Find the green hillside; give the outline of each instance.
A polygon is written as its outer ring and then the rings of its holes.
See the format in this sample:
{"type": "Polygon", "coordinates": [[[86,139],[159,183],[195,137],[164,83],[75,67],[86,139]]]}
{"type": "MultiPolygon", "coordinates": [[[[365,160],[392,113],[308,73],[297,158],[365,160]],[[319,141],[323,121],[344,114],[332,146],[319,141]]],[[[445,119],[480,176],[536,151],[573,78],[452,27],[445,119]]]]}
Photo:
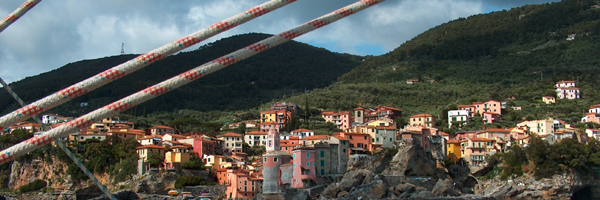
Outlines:
{"type": "MultiPolygon", "coordinates": [[[[539,5],[530,5],[509,10],[477,15],[452,21],[428,30],[385,55],[367,58],[367,62],[339,78],[337,83],[323,89],[317,89],[307,94],[283,99],[287,101],[303,103],[307,97],[310,104],[326,110],[351,110],[360,104],[374,106],[381,104],[401,108],[405,117],[420,113],[431,113],[438,119],[438,126],[444,125],[446,110],[454,108],[460,104],[469,104],[474,101],[484,101],[492,99],[503,101],[510,97],[516,97],[508,104],[523,107],[522,111],[505,110],[503,123],[488,126],[512,126],[526,118],[531,119],[557,117],[571,123],[579,121],[590,105],[600,103],[600,80],[598,76],[600,72],[600,12],[597,0],[570,0],[556,3],[539,5]],[[582,100],[561,100],[555,105],[546,105],[540,101],[543,95],[555,95],[553,87],[554,83],[561,80],[575,80],[582,93],[582,100]],[[406,79],[420,79],[419,83],[412,85],[406,84],[406,79]],[[572,34],[576,34],[574,41],[566,39],[572,34]]],[[[467,127],[473,129],[481,127],[467,127]]]]}
{"type": "MultiPolygon", "coordinates": [[[[334,53],[302,43],[291,41],[205,77],[194,82],[132,109],[136,114],[151,113],[155,111],[171,111],[179,109],[188,109],[204,111],[219,110],[232,110],[252,108],[276,98],[330,85],[339,77],[357,66],[359,58],[351,55],[334,53]]],[[[250,33],[227,38],[205,45],[194,51],[180,53],[160,61],[56,108],[52,112],[71,116],[87,112],[112,102],[197,66],[270,36],[265,34],[250,33]],[[90,103],[88,107],[80,108],[82,102],[90,103]]],[[[61,68],[10,84],[25,102],[31,102],[133,58],[138,55],[122,55],[90,60],[85,60],[68,64],[61,68]]],[[[0,113],[5,114],[18,108],[16,102],[3,89],[0,93],[0,113]]]]}

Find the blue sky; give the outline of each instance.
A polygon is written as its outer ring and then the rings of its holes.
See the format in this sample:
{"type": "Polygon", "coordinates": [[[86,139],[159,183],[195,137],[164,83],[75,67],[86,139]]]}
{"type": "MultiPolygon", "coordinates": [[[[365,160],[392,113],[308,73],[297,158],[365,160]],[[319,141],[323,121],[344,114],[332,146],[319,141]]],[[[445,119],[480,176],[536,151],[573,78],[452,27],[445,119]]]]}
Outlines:
{"type": "MultiPolygon", "coordinates": [[[[43,1],[0,34],[0,76],[8,82],[12,82],[61,67],[69,63],[81,60],[105,57],[120,54],[121,43],[125,43],[125,53],[141,54],[152,50],[266,1],[267,0],[217,0],[187,1],[133,0],[129,1],[115,0],[92,1],[63,0],[59,1],[43,1]]],[[[300,37],[295,40],[337,52],[361,55],[380,55],[393,50],[406,41],[431,28],[457,18],[530,4],[553,2],[544,0],[388,0],[373,7],[300,37]]],[[[235,35],[252,32],[276,34],[352,3],[357,0],[299,0],[294,3],[209,39],[199,45],[235,35]]],[[[0,1],[0,16],[4,17],[13,11],[25,1],[0,1]]],[[[197,45],[185,50],[197,49],[197,45]]]]}

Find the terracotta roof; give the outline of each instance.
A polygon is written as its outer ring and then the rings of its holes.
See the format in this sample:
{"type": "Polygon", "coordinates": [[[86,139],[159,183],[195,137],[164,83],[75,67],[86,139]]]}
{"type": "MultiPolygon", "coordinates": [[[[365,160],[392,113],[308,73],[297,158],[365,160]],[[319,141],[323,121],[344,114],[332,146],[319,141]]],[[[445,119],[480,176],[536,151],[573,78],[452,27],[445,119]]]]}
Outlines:
{"type": "Polygon", "coordinates": [[[24,123],[26,124],[17,125],[23,127],[24,126],[28,126],[41,127],[39,124],[35,123],[24,123]]]}
{"type": "Polygon", "coordinates": [[[508,133],[512,131],[508,129],[496,128],[492,128],[484,130],[484,132],[499,132],[508,133]]]}
{"type": "Polygon", "coordinates": [[[205,143],[215,143],[215,141],[210,140],[202,139],[202,142],[205,143]]]}
{"type": "Polygon", "coordinates": [[[298,129],[291,131],[292,132],[314,132],[314,131],[307,129],[298,129]]]}
{"type": "Polygon", "coordinates": [[[384,108],[392,110],[402,111],[402,110],[397,108],[386,106],[381,106],[379,107],[384,108]]]}
{"type": "Polygon", "coordinates": [[[273,113],[277,113],[277,110],[268,110],[266,111],[261,111],[261,113],[269,114],[273,113]]]}
{"type": "Polygon", "coordinates": [[[575,87],[559,87],[559,89],[563,89],[567,90],[568,89],[579,90],[579,88],[575,87]]]}
{"type": "Polygon", "coordinates": [[[151,145],[146,145],[135,148],[137,149],[165,149],[163,148],[165,147],[161,146],[150,144],[151,145]]]}
{"type": "Polygon", "coordinates": [[[470,138],[471,141],[494,141],[496,140],[485,138],[470,138]]]}
{"type": "Polygon", "coordinates": [[[575,81],[564,80],[562,81],[557,82],[557,84],[566,83],[574,83],[575,81]]]}
{"type": "Polygon", "coordinates": [[[391,130],[396,130],[396,128],[395,127],[385,126],[377,126],[374,128],[378,129],[391,130]]]}
{"type": "Polygon", "coordinates": [[[339,112],[331,111],[324,111],[323,110],[322,115],[335,115],[348,114],[349,116],[350,112],[346,111],[339,112]]]}
{"type": "Polygon", "coordinates": [[[298,136],[291,136],[290,135],[289,140],[298,140],[301,138],[298,136]]]}
{"type": "Polygon", "coordinates": [[[346,138],[339,136],[332,136],[335,138],[339,140],[348,140],[346,138]]]}
{"type": "Polygon", "coordinates": [[[170,147],[173,149],[185,149],[190,148],[188,146],[180,145],[177,145],[175,146],[170,147]]]}
{"type": "Polygon", "coordinates": [[[149,129],[174,129],[172,128],[167,126],[161,125],[157,125],[159,126],[155,126],[149,129]]]}
{"type": "Polygon", "coordinates": [[[227,132],[227,133],[219,135],[218,137],[242,137],[242,135],[235,133],[231,132],[227,132]]]}
{"type": "Polygon", "coordinates": [[[251,132],[247,132],[246,135],[267,135],[267,133],[259,131],[249,131],[251,132]]]}
{"type": "Polygon", "coordinates": [[[328,135],[312,135],[314,136],[305,137],[300,140],[320,140],[329,139],[329,137],[332,137],[328,135]]]}
{"type": "Polygon", "coordinates": [[[261,125],[264,124],[279,124],[276,122],[264,122],[260,123],[261,125]]]}
{"type": "Polygon", "coordinates": [[[447,143],[448,144],[457,144],[462,143],[458,140],[450,139],[452,140],[448,140],[447,143]]]}
{"type": "Polygon", "coordinates": [[[423,117],[432,117],[432,115],[428,114],[416,114],[418,115],[414,115],[409,118],[423,117]]]}
{"type": "Polygon", "coordinates": [[[600,104],[594,104],[596,105],[592,105],[591,104],[590,109],[600,108],[600,104]]]}
{"type": "Polygon", "coordinates": [[[450,134],[440,131],[439,132],[438,131],[439,135],[445,136],[449,136],[450,134]]]}
{"type": "Polygon", "coordinates": [[[543,98],[554,98],[556,97],[548,96],[543,96],[543,98]]]}
{"type": "Polygon", "coordinates": [[[300,145],[298,144],[280,144],[281,147],[293,147],[297,145],[300,145]]]}

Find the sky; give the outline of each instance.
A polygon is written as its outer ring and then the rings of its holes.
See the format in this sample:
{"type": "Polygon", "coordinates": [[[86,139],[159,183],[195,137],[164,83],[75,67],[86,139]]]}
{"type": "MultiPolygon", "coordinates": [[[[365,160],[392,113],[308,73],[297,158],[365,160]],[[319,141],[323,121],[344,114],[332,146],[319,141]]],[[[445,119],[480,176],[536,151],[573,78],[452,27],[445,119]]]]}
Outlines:
{"type": "MultiPolygon", "coordinates": [[[[107,0],[97,1],[63,0],[58,1],[46,0],[41,2],[0,34],[0,77],[9,83],[55,69],[76,61],[106,57],[120,54],[123,42],[125,54],[142,54],[169,43],[267,1],[265,0],[200,0],[195,1],[173,0],[169,1],[157,0],[107,0]]],[[[336,52],[360,55],[381,55],[391,51],[423,32],[438,25],[458,18],[532,4],[555,2],[559,0],[388,0],[377,5],[295,39],[295,40],[336,52]]],[[[223,38],[251,32],[277,34],[313,19],[353,3],[358,0],[300,0],[208,39],[183,51],[195,50],[201,45],[223,38]]],[[[25,0],[0,1],[0,17],[4,18],[20,6],[25,0]]]]}

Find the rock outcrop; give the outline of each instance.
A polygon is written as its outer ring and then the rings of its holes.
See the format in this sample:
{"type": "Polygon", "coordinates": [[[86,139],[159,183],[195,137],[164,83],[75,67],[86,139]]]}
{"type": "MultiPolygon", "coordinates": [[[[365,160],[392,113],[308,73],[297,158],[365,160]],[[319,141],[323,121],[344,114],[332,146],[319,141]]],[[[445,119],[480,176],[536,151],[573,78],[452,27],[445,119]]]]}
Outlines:
{"type": "Polygon", "coordinates": [[[448,178],[448,171],[444,168],[438,169],[436,163],[432,158],[431,154],[427,153],[421,146],[417,145],[405,145],[407,146],[400,147],[397,154],[393,157],[388,166],[382,173],[384,175],[395,175],[418,176],[436,176],[440,178],[448,178]]]}
{"type": "MultiPolygon", "coordinates": [[[[491,180],[485,181],[480,181],[480,183],[475,189],[475,193],[483,196],[498,199],[571,199],[574,193],[586,187],[596,187],[593,179],[584,180],[578,173],[572,172],[568,172],[561,175],[555,175],[551,178],[536,180],[528,174],[506,181],[501,180],[497,177],[491,180]]],[[[591,193],[593,199],[600,199],[600,195],[591,193]]]]}

